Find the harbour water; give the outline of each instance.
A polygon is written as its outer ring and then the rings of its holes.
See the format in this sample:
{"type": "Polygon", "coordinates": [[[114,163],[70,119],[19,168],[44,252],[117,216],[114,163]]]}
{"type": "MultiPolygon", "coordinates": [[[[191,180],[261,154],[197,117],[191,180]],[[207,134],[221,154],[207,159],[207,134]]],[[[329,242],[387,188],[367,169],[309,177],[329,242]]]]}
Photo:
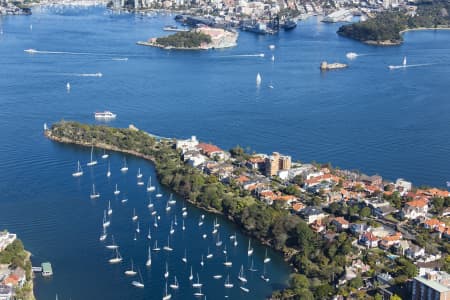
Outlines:
{"type": "MultiPolygon", "coordinates": [[[[442,186],[449,178],[450,124],[446,117],[450,112],[448,94],[450,31],[405,33],[405,44],[399,47],[379,48],[365,45],[337,36],[335,32],[339,24],[323,24],[314,18],[301,22],[295,30],[274,36],[260,36],[241,32],[236,48],[219,51],[197,52],[176,52],[137,46],[136,41],[164,34],[163,25],[173,24],[173,16],[140,17],[129,14],[113,15],[102,7],[74,8],[48,8],[34,9],[32,16],[0,18],[0,26],[4,33],[0,38],[0,179],[0,227],[18,233],[34,256],[33,262],[51,261],[55,275],[51,280],[36,279],[36,296],[40,299],[52,299],[57,292],[60,299],[160,299],[163,293],[165,261],[169,262],[170,282],[175,274],[180,282],[180,290],[172,295],[177,299],[193,298],[187,279],[187,268],[181,261],[185,246],[205,287],[202,291],[212,300],[224,296],[223,280],[212,280],[213,273],[229,274],[236,287],[228,292],[231,299],[261,299],[274,289],[286,283],[289,269],[278,255],[269,251],[273,261],[267,265],[271,280],[268,285],[248,271],[250,294],[244,294],[237,287],[237,274],[242,263],[247,268],[250,262],[246,253],[247,238],[238,234],[239,246],[234,250],[227,237],[237,229],[219,217],[221,237],[230,251],[234,266],[227,272],[222,265],[224,256],[210,239],[213,217],[207,214],[204,227],[200,230],[197,224],[201,211],[188,206],[187,231],[183,234],[180,229],[182,200],[167,216],[164,207],[169,192],[165,190],[163,200],[153,199],[161,217],[160,226],[152,235],[162,247],[166,242],[169,225],[176,211],[179,224],[172,241],[175,251],[169,254],[163,251],[154,255],[152,267],[148,270],[143,266],[147,256],[146,232],[153,219],[148,212],[145,188],[136,185],[136,173],[139,166],[146,177],[155,173],[152,164],[128,156],[129,171],[127,175],[119,174],[123,156],[116,154],[111,155],[112,178],[106,179],[106,163],[97,154],[100,164],[91,170],[85,166],[89,156],[89,149],[52,143],[42,136],[42,123],[66,119],[93,123],[93,111],[109,109],[118,115],[112,126],[128,126],[131,122],[138,127],[162,136],[188,137],[194,135],[227,149],[237,144],[251,147],[251,151],[262,152],[280,151],[303,161],[330,162],[344,168],[356,168],[369,174],[378,173],[390,179],[403,177],[416,183],[442,186]],[[125,260],[119,267],[107,264],[111,254],[98,239],[101,232],[101,220],[108,198],[113,202],[112,224],[108,232],[114,234],[125,260]],[[134,288],[123,274],[131,257],[140,268],[146,285],[143,290],[134,288]],[[333,72],[320,73],[319,64],[323,60],[349,63],[349,69],[333,72]],[[199,262],[209,244],[216,257],[201,269],[199,262]],[[131,220],[133,207],[140,217],[141,235],[133,241],[135,226],[131,220]],[[409,63],[426,65],[389,71],[387,65],[400,65],[405,55],[409,63]],[[116,182],[129,199],[125,205],[113,196],[113,191],[116,182]],[[83,161],[85,174],[79,179],[72,178],[77,159],[83,161]],[[98,188],[102,198],[91,202],[89,195],[92,183],[98,188]],[[344,56],[348,51],[362,54],[350,62],[344,56]],[[261,86],[255,87],[256,73],[262,74],[261,86]],[[23,51],[30,48],[42,51],[31,55],[23,51]],[[208,239],[202,240],[203,230],[208,233],[208,239]],[[100,73],[104,76],[88,76],[100,73]]],[[[254,242],[256,267],[261,270],[265,248],[254,242]]]]}

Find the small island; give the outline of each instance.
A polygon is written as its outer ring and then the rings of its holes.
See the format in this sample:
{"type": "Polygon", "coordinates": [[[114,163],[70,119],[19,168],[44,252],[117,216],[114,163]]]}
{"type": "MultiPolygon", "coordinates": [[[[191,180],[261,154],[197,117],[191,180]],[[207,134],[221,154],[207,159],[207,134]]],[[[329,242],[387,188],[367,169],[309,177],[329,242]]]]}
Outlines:
{"type": "Polygon", "coordinates": [[[158,47],[163,49],[188,50],[201,50],[225,48],[233,47],[237,45],[237,41],[238,33],[234,31],[230,31],[218,28],[205,27],[197,28],[187,32],[180,32],[164,37],[152,38],[145,42],[140,41],[136,44],[147,46],[158,47]]]}
{"type": "Polygon", "coordinates": [[[401,8],[395,11],[387,11],[379,13],[375,17],[362,22],[355,23],[341,26],[337,32],[339,35],[347,37],[369,44],[374,45],[385,46],[400,45],[403,41],[402,33],[410,30],[441,29],[449,29],[450,23],[449,13],[450,7],[450,3],[440,0],[429,3],[420,2],[417,6],[409,6],[401,8]]]}

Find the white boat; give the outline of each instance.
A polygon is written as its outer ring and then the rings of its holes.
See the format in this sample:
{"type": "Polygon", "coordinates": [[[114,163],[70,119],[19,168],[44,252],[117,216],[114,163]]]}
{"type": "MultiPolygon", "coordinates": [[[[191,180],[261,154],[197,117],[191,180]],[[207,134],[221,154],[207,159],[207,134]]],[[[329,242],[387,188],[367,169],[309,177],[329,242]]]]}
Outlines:
{"type": "Polygon", "coordinates": [[[270,50],[274,50],[275,49],[275,45],[271,44],[268,46],[270,50]]]}
{"type": "Polygon", "coordinates": [[[228,274],[227,277],[227,278],[224,285],[225,288],[233,288],[234,286],[234,284],[230,283],[229,276],[228,274]]]}
{"type": "Polygon", "coordinates": [[[170,236],[169,238],[168,236],[167,245],[162,248],[166,251],[170,251],[169,252],[173,251],[173,248],[170,247],[170,242],[169,244],[170,240],[170,236]]]}
{"type": "Polygon", "coordinates": [[[132,283],[131,284],[136,287],[140,288],[144,288],[144,286],[142,276],[139,269],[138,268],[138,272],[140,281],[132,281],[132,283]]]}
{"type": "Polygon", "coordinates": [[[114,195],[119,195],[120,194],[120,190],[118,190],[118,185],[116,184],[115,186],[114,195]]]}
{"type": "Polygon", "coordinates": [[[405,55],[402,63],[402,65],[405,67],[407,64],[407,60],[405,55]]]}
{"type": "Polygon", "coordinates": [[[151,175],[148,180],[147,186],[146,188],[147,192],[151,192],[155,190],[155,187],[151,185],[151,178],[152,180],[151,175]]]}
{"type": "Polygon", "coordinates": [[[204,223],[202,218],[201,217],[198,223],[198,225],[199,227],[203,225],[204,223]]]}
{"type": "Polygon", "coordinates": [[[153,216],[157,214],[157,211],[152,211],[151,214],[153,216]]]}
{"type": "MultiPolygon", "coordinates": [[[[193,294],[195,297],[203,297],[204,295],[201,290],[201,287],[198,288],[200,289],[193,294]]],[[[206,297],[205,298],[206,300],[206,297]]]]}
{"type": "Polygon", "coordinates": [[[256,80],[256,84],[258,87],[261,83],[262,79],[260,73],[257,73],[256,80]]]}
{"type": "Polygon", "coordinates": [[[184,223],[184,218],[182,221],[182,230],[185,231],[186,227],[184,223]]]}
{"type": "Polygon", "coordinates": [[[276,61],[275,60],[275,56],[273,54],[271,58],[272,62],[276,61]]]}
{"type": "Polygon", "coordinates": [[[171,209],[171,208],[167,202],[166,204],[166,208],[165,209],[168,213],[171,209]]]}
{"type": "Polygon", "coordinates": [[[406,68],[407,66],[407,60],[405,55],[403,59],[402,65],[397,66],[393,65],[391,65],[390,64],[389,69],[393,69],[406,68]]]}
{"type": "Polygon", "coordinates": [[[77,168],[75,172],[73,173],[72,174],[73,177],[79,177],[83,175],[83,170],[82,170],[80,162],[78,160],[77,164],[77,168]]]}
{"type": "Polygon", "coordinates": [[[221,239],[220,241],[220,233],[218,233],[217,237],[216,246],[219,247],[221,246],[223,242],[222,241],[221,239]]]}
{"type": "Polygon", "coordinates": [[[156,251],[160,251],[160,248],[158,247],[157,240],[155,240],[154,248],[151,250],[156,251]]]}
{"type": "Polygon", "coordinates": [[[164,278],[166,278],[167,279],[169,275],[168,265],[166,261],[166,269],[164,274],[164,278]]]}
{"type": "Polygon", "coordinates": [[[206,239],[207,238],[207,234],[203,234],[202,237],[204,239],[206,239]]]}
{"type": "Polygon", "coordinates": [[[110,164],[108,161],[108,169],[106,175],[108,178],[111,177],[110,164]]]}
{"type": "Polygon", "coordinates": [[[266,274],[266,265],[264,264],[263,272],[260,277],[263,281],[268,282],[271,280],[269,278],[266,274]]]}
{"type": "Polygon", "coordinates": [[[138,217],[135,212],[135,208],[133,208],[133,212],[132,221],[136,221],[138,218],[138,217]]]}
{"type": "Polygon", "coordinates": [[[158,223],[157,218],[155,215],[154,223],[155,224],[153,224],[156,229],[158,227],[158,223]]]}
{"type": "Polygon", "coordinates": [[[104,154],[100,157],[103,159],[107,159],[109,156],[106,152],[106,150],[104,150],[104,154]]]}
{"type": "Polygon", "coordinates": [[[174,234],[175,230],[173,227],[173,223],[171,222],[169,234],[170,233],[171,235],[174,234]]]}
{"type": "Polygon", "coordinates": [[[216,228],[220,227],[220,223],[218,223],[217,218],[215,218],[214,223],[214,227],[216,228]]]}
{"type": "Polygon", "coordinates": [[[238,278],[241,282],[246,283],[247,283],[247,280],[245,276],[244,271],[243,265],[242,264],[239,272],[238,277],[238,278]]]}
{"type": "Polygon", "coordinates": [[[169,205],[173,205],[176,204],[176,200],[173,199],[173,195],[171,192],[168,202],[169,205]]]}
{"type": "Polygon", "coordinates": [[[90,196],[91,199],[95,199],[100,197],[100,194],[99,193],[95,191],[95,186],[93,183],[92,188],[92,192],[90,196]]]}
{"type": "Polygon", "coordinates": [[[110,215],[111,215],[113,211],[112,210],[110,202],[110,200],[108,200],[108,207],[107,214],[110,215]]]}
{"type": "Polygon", "coordinates": [[[135,232],[133,240],[136,241],[137,240],[137,236],[135,232]]]}
{"type": "Polygon", "coordinates": [[[87,166],[93,166],[97,164],[97,161],[95,160],[93,160],[93,148],[94,150],[93,144],[91,148],[90,162],[87,163],[87,166]]]}
{"type": "Polygon", "coordinates": [[[232,234],[234,235],[230,235],[229,238],[231,240],[235,240],[236,238],[236,234],[232,234]]]}
{"type": "Polygon", "coordinates": [[[193,276],[192,267],[191,265],[190,271],[189,280],[192,281],[193,280],[193,276]]]}
{"type": "Polygon", "coordinates": [[[208,248],[206,258],[209,259],[213,258],[213,254],[211,253],[210,252],[209,246],[208,248]]]}
{"type": "Polygon", "coordinates": [[[137,225],[136,232],[139,233],[140,233],[140,229],[139,222],[138,220],[137,225]]]}
{"type": "Polygon", "coordinates": [[[265,257],[263,262],[265,263],[265,264],[270,262],[271,260],[270,256],[269,258],[267,254],[267,248],[265,252],[265,257]]]}
{"type": "Polygon", "coordinates": [[[217,279],[221,279],[222,277],[222,275],[218,274],[212,276],[214,277],[212,278],[217,279]]]}
{"type": "Polygon", "coordinates": [[[127,198],[123,198],[121,201],[121,203],[125,203],[129,200],[127,198]]]}
{"type": "Polygon", "coordinates": [[[144,184],[145,183],[141,180],[138,180],[137,183],[138,186],[143,186],[144,184]]]}
{"type": "Polygon", "coordinates": [[[203,219],[204,221],[205,216],[203,213],[201,216],[202,221],[203,219]]]}
{"type": "Polygon", "coordinates": [[[237,237],[234,241],[233,245],[235,246],[233,247],[237,247],[238,244],[237,237]]]}
{"type": "Polygon", "coordinates": [[[143,175],[140,171],[140,168],[138,168],[138,172],[136,177],[138,178],[136,179],[140,179],[144,176],[143,175]]]}
{"type": "Polygon", "coordinates": [[[106,246],[107,249],[111,249],[113,250],[118,248],[119,247],[115,242],[113,234],[112,237],[111,235],[112,242],[111,244],[106,246]]]}
{"type": "Polygon", "coordinates": [[[128,171],[127,162],[126,164],[126,159],[124,156],[124,164],[122,168],[119,170],[124,173],[128,171]]]}
{"type": "Polygon", "coordinates": [[[354,59],[358,56],[357,53],[353,52],[348,52],[346,55],[347,58],[350,59],[354,59]]]}
{"type": "Polygon", "coordinates": [[[107,219],[106,215],[106,211],[104,211],[103,221],[102,222],[102,226],[105,228],[110,226],[110,220],[107,219]]]}
{"type": "Polygon", "coordinates": [[[195,288],[200,288],[202,287],[202,283],[200,283],[199,279],[199,275],[197,272],[197,282],[192,284],[192,287],[195,288]]]}
{"type": "Polygon", "coordinates": [[[35,49],[29,48],[31,49],[26,49],[23,51],[31,54],[37,53],[37,50],[35,49]]]}
{"type": "Polygon", "coordinates": [[[99,239],[100,241],[104,241],[107,237],[106,227],[103,227],[103,231],[99,239]]]}
{"type": "MultiPolygon", "coordinates": [[[[106,119],[104,120],[115,119],[117,116],[117,114],[115,114],[110,111],[105,111],[101,112],[96,112],[94,113],[94,117],[97,119],[106,119]]],[[[100,73],[95,74],[99,77],[101,77],[100,74],[102,73],[100,73]]]]}
{"type": "Polygon", "coordinates": [[[227,248],[225,244],[223,251],[224,254],[227,255],[227,248]]]}
{"type": "Polygon", "coordinates": [[[163,196],[162,193],[159,192],[159,188],[158,186],[157,193],[155,196],[155,197],[160,198],[163,196]]]}
{"type": "Polygon", "coordinates": [[[113,258],[109,259],[109,263],[112,264],[116,264],[122,262],[123,258],[121,257],[120,253],[116,247],[115,251],[116,249],[116,256],[113,258]]]}
{"type": "Polygon", "coordinates": [[[254,250],[253,249],[252,247],[251,249],[251,240],[249,239],[248,249],[247,253],[249,257],[250,256],[252,255],[254,250]]]}
{"type": "Polygon", "coordinates": [[[149,202],[147,206],[149,209],[153,208],[154,206],[153,202],[152,204],[151,196],[149,196],[149,202]]]}
{"type": "Polygon", "coordinates": [[[184,256],[182,259],[183,262],[186,263],[187,263],[187,249],[185,249],[184,256]]]}
{"type": "Polygon", "coordinates": [[[147,238],[149,240],[151,240],[151,234],[150,225],[149,228],[147,238]]]}
{"type": "Polygon", "coordinates": [[[250,268],[248,270],[252,272],[254,272],[259,271],[254,267],[254,263],[253,259],[252,259],[250,268]]]}
{"type": "Polygon", "coordinates": [[[201,260],[200,264],[203,268],[204,264],[203,255],[201,255],[201,260]]]}
{"type": "Polygon", "coordinates": [[[185,209],[182,213],[182,216],[185,217],[189,214],[187,212],[185,209]]]}
{"type": "Polygon", "coordinates": [[[134,276],[138,273],[134,270],[134,263],[132,259],[131,260],[131,269],[125,271],[124,274],[128,276],[134,276]]]}
{"type": "Polygon", "coordinates": [[[146,262],[146,266],[149,267],[150,267],[152,263],[151,254],[151,250],[149,246],[148,248],[148,258],[146,262]]]}
{"type": "Polygon", "coordinates": [[[240,286],[240,289],[245,292],[248,293],[249,293],[250,290],[247,288],[243,286],[240,286]]]}
{"type": "Polygon", "coordinates": [[[163,297],[162,296],[162,300],[167,300],[171,299],[171,294],[168,293],[167,285],[167,281],[166,283],[165,288],[165,293],[163,297]]]}
{"type": "Polygon", "coordinates": [[[177,289],[179,288],[179,284],[177,280],[177,278],[178,277],[174,276],[174,283],[172,284],[170,284],[170,288],[173,289],[177,289]]]}
{"type": "Polygon", "coordinates": [[[232,265],[232,262],[227,260],[227,255],[224,264],[223,262],[224,266],[229,267],[233,266],[232,265]]]}

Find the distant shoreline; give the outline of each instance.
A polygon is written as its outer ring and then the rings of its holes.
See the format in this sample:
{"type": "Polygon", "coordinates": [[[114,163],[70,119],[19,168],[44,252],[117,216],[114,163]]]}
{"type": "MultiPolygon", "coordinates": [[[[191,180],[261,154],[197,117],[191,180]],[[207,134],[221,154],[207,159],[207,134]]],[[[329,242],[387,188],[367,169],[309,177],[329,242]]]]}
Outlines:
{"type": "MultiPolygon", "coordinates": [[[[379,46],[387,46],[385,47],[394,46],[398,46],[402,44],[403,44],[404,40],[383,40],[379,41],[371,40],[363,41],[363,43],[370,45],[379,46]]],[[[445,30],[450,30],[450,27],[420,27],[416,28],[412,28],[404,29],[398,33],[402,36],[404,33],[412,31],[424,31],[445,30]]]]}

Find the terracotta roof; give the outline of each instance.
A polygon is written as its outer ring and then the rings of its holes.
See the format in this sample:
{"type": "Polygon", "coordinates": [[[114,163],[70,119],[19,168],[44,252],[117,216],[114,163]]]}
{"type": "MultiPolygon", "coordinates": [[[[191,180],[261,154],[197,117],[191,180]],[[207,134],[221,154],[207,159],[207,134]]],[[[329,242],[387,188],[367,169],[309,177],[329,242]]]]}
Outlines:
{"type": "Polygon", "coordinates": [[[197,148],[202,150],[206,155],[216,152],[218,152],[223,151],[218,147],[216,146],[211,144],[201,143],[197,145],[197,148]]]}
{"type": "Polygon", "coordinates": [[[242,183],[246,182],[250,180],[247,176],[242,175],[236,180],[241,183],[242,183]]]}
{"type": "Polygon", "coordinates": [[[363,234],[363,238],[364,236],[366,240],[371,241],[375,241],[380,240],[371,232],[366,232],[363,234]]]}
{"type": "Polygon", "coordinates": [[[431,227],[438,226],[441,224],[443,224],[443,222],[442,222],[437,219],[433,218],[434,219],[429,219],[424,222],[424,224],[425,224],[431,227]]]}
{"type": "Polygon", "coordinates": [[[422,199],[415,200],[405,203],[409,206],[422,208],[426,206],[428,203],[428,201],[427,200],[422,198],[422,199]]]}
{"type": "Polygon", "coordinates": [[[296,211],[298,211],[304,208],[304,204],[300,203],[294,203],[292,206],[292,208],[296,211]]]}
{"type": "Polygon", "coordinates": [[[337,217],[333,219],[335,221],[342,225],[349,225],[349,222],[342,217],[337,217]]]}
{"type": "Polygon", "coordinates": [[[382,240],[387,241],[397,241],[401,239],[402,238],[402,234],[400,232],[396,232],[395,234],[390,235],[383,238],[382,239],[382,240]]]}

